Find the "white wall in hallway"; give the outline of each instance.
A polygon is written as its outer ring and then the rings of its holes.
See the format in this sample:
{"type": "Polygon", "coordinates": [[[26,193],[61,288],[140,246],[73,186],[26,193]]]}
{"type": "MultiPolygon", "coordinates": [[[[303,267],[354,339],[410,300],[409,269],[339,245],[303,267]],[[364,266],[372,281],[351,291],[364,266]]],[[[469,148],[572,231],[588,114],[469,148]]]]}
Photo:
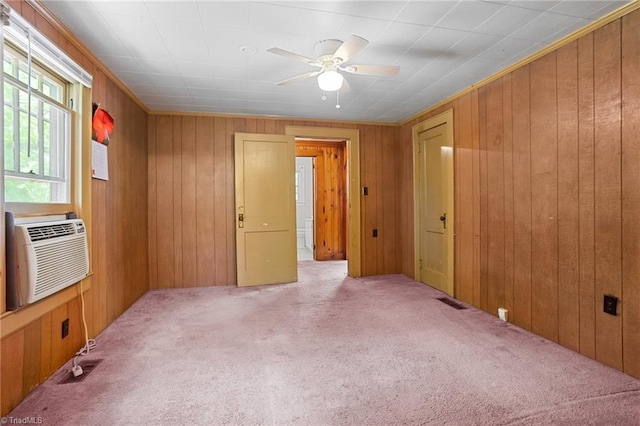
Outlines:
{"type": "Polygon", "coordinates": [[[296,157],[296,173],[299,180],[298,195],[298,200],[296,204],[297,212],[297,226],[298,247],[304,247],[305,219],[313,218],[313,159],[309,157],[296,157]]]}

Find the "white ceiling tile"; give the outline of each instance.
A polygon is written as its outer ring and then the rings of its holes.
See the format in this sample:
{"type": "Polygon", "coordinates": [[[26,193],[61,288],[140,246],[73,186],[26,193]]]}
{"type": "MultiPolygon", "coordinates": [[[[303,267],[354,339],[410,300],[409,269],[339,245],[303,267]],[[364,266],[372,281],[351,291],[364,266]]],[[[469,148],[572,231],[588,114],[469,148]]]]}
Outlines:
{"type": "Polygon", "coordinates": [[[188,89],[189,88],[205,90],[213,89],[217,88],[217,82],[216,78],[212,77],[187,76],[186,76],[182,76],[182,80],[184,83],[184,87],[188,89]]]}
{"type": "Polygon", "coordinates": [[[607,1],[586,0],[574,0],[572,1],[564,1],[551,9],[552,12],[562,14],[578,17],[587,18],[595,12],[611,3],[607,1]]]}
{"type": "Polygon", "coordinates": [[[415,40],[422,38],[431,28],[426,26],[396,22],[392,22],[374,42],[385,45],[402,47],[406,49],[412,46],[415,40]]]}
{"type": "Polygon", "coordinates": [[[372,87],[373,87],[377,90],[383,90],[388,93],[396,89],[404,83],[403,81],[396,79],[392,76],[386,77],[380,77],[375,80],[372,87]]]}
{"type": "Polygon", "coordinates": [[[341,0],[339,1],[288,1],[272,2],[270,3],[305,9],[314,10],[344,14],[348,14],[354,2],[352,1],[345,1],[341,0]]]}
{"type": "Polygon", "coordinates": [[[502,62],[499,59],[482,57],[475,57],[466,63],[456,71],[457,73],[475,78],[486,75],[486,70],[494,67],[502,62]]]}
{"type": "Polygon", "coordinates": [[[377,43],[369,47],[354,57],[352,60],[348,61],[349,64],[367,64],[390,65],[394,64],[406,53],[406,49],[402,47],[390,46],[382,45],[377,43]]]}
{"type": "Polygon", "coordinates": [[[502,36],[506,36],[512,33],[537,17],[543,13],[542,11],[518,7],[517,4],[507,6],[503,8],[494,15],[477,27],[474,32],[478,32],[502,36]]]}
{"type": "Polygon", "coordinates": [[[542,41],[547,38],[549,34],[553,34],[557,32],[559,28],[567,27],[583,21],[582,19],[570,16],[546,12],[514,32],[509,36],[511,37],[535,41],[542,41]]]}
{"type": "Polygon", "coordinates": [[[251,56],[247,62],[247,67],[254,70],[267,69],[285,69],[291,73],[302,73],[316,70],[319,68],[287,58],[286,58],[266,52],[258,55],[251,56]]]}
{"type": "Polygon", "coordinates": [[[519,61],[541,50],[545,47],[545,43],[537,43],[526,49],[522,50],[507,60],[502,62],[502,68],[506,68],[514,63],[519,61]]]}
{"type": "MultiPolygon", "coordinates": [[[[255,80],[248,80],[246,87],[250,93],[255,91],[258,92],[271,92],[280,91],[281,87],[277,86],[275,83],[271,82],[255,80]]],[[[228,81],[227,79],[223,81],[228,81]]]]}
{"type": "Polygon", "coordinates": [[[246,66],[226,65],[214,65],[214,74],[217,79],[236,79],[234,78],[246,79],[248,75],[248,69],[246,66]]]}
{"type": "Polygon", "coordinates": [[[300,9],[295,27],[291,32],[308,37],[313,37],[319,40],[335,38],[343,24],[346,16],[341,14],[319,11],[304,9],[300,9]]]}
{"type": "Polygon", "coordinates": [[[591,21],[587,19],[575,18],[579,20],[572,24],[570,24],[560,30],[560,31],[553,33],[542,41],[546,44],[550,44],[568,35],[581,29],[591,23],[591,21]]]}
{"type": "Polygon", "coordinates": [[[249,25],[252,29],[289,33],[294,32],[298,17],[299,10],[292,7],[252,2],[249,5],[249,25]]]}
{"type": "Polygon", "coordinates": [[[161,74],[165,73],[174,75],[179,74],[179,71],[173,60],[162,59],[162,60],[147,58],[149,57],[135,57],[136,62],[140,65],[142,72],[153,74],[161,74]]]}
{"type": "Polygon", "coordinates": [[[130,85],[143,85],[149,83],[150,79],[147,73],[122,72],[118,72],[117,75],[125,84],[130,85]]]}
{"type": "Polygon", "coordinates": [[[221,98],[220,100],[220,104],[222,107],[235,108],[245,108],[248,102],[246,99],[229,99],[221,98]]]}
{"type": "MultiPolygon", "coordinates": [[[[148,17],[150,16],[147,8],[145,2],[141,1],[114,1],[94,0],[90,0],[97,11],[101,12],[113,13],[123,15],[144,17],[148,17]]],[[[52,0],[54,3],[56,0],[52,0]]]]}
{"type": "Polygon", "coordinates": [[[158,19],[180,21],[196,23],[200,23],[198,4],[196,1],[189,1],[185,0],[177,1],[169,1],[145,0],[146,7],[150,16],[158,19]]]}
{"type": "Polygon", "coordinates": [[[219,89],[224,89],[244,92],[247,91],[248,81],[245,79],[229,79],[225,80],[219,79],[215,79],[215,87],[219,89]]]}
{"type": "Polygon", "coordinates": [[[198,1],[199,19],[204,24],[224,25],[230,27],[249,28],[249,2],[235,1],[198,1]]]}
{"type": "Polygon", "coordinates": [[[120,39],[113,30],[90,3],[80,3],[75,7],[64,8],[65,3],[50,0],[44,4],[55,13],[59,15],[62,20],[67,23],[67,27],[75,34],[82,39],[89,49],[94,53],[99,55],[126,56],[130,54],[120,39]],[[95,18],[90,20],[86,19],[87,15],[95,18]]]}
{"type": "Polygon", "coordinates": [[[349,14],[353,16],[358,16],[367,18],[382,19],[387,20],[396,16],[405,6],[409,2],[401,1],[355,1],[353,4],[349,14]]]}
{"type": "Polygon", "coordinates": [[[385,30],[389,23],[388,21],[352,16],[348,16],[345,20],[336,38],[343,40],[345,40],[349,35],[354,34],[364,38],[370,41],[376,40],[379,34],[380,34],[385,30]]]}
{"type": "Polygon", "coordinates": [[[503,5],[494,3],[466,1],[461,1],[445,16],[435,26],[447,28],[463,30],[472,30],[498,12],[505,6],[503,5]]]}
{"type": "Polygon", "coordinates": [[[129,83],[128,88],[138,95],[156,95],[160,93],[158,89],[154,86],[153,85],[137,84],[130,84],[129,83]]]}
{"type": "Polygon", "coordinates": [[[606,2],[607,4],[602,8],[598,10],[591,14],[588,18],[592,20],[597,20],[622,7],[628,2],[624,0],[622,1],[616,1],[606,2]]]}
{"type": "Polygon", "coordinates": [[[442,1],[416,1],[408,3],[404,9],[398,14],[394,20],[398,22],[412,23],[421,25],[430,26],[434,25],[453,8],[456,6],[456,1],[444,0],[442,1]]]}
{"type": "Polygon", "coordinates": [[[160,88],[167,87],[184,87],[184,82],[183,77],[179,75],[161,74],[146,74],[148,78],[152,80],[155,85],[160,88]]]}
{"type": "Polygon", "coordinates": [[[564,1],[565,0],[511,0],[510,5],[536,10],[546,11],[551,9],[564,1]]]}
{"type": "Polygon", "coordinates": [[[413,49],[423,50],[426,49],[432,52],[443,52],[447,50],[464,38],[470,31],[464,31],[434,27],[428,32],[414,45],[413,49]]]}
{"type": "Polygon", "coordinates": [[[155,59],[169,58],[169,51],[161,38],[154,22],[151,18],[134,15],[129,16],[125,15],[109,13],[102,13],[102,16],[114,32],[118,34],[123,43],[132,56],[143,57],[149,57],[155,59]]]}
{"type": "Polygon", "coordinates": [[[184,77],[202,77],[209,78],[213,79],[214,75],[214,70],[213,65],[209,64],[198,63],[190,62],[182,62],[176,61],[175,64],[179,74],[184,77]]]}
{"type": "Polygon", "coordinates": [[[394,102],[399,103],[405,101],[409,96],[410,95],[404,92],[391,92],[386,95],[383,99],[385,101],[390,102],[394,102]]]}
{"type": "Polygon", "coordinates": [[[171,56],[175,61],[196,62],[208,62],[209,56],[208,48],[204,39],[204,33],[200,24],[186,22],[159,20],[155,20],[156,26],[167,48],[171,52],[171,56]]]}
{"type": "Polygon", "coordinates": [[[115,72],[144,72],[139,63],[135,59],[130,56],[120,56],[102,55],[101,58],[102,62],[109,67],[109,69],[115,72]]]}
{"type": "Polygon", "coordinates": [[[475,33],[469,33],[467,36],[453,46],[449,51],[458,54],[472,56],[476,55],[478,51],[481,52],[495,45],[503,39],[498,36],[475,33]]]}
{"type": "Polygon", "coordinates": [[[478,56],[495,59],[505,60],[513,57],[523,51],[528,50],[531,46],[531,42],[525,40],[510,38],[505,38],[498,42],[478,54],[478,56]]]}
{"type": "Polygon", "coordinates": [[[158,95],[144,95],[142,99],[146,102],[159,103],[178,103],[187,104],[191,102],[192,98],[191,96],[171,96],[163,94],[158,95]]]}

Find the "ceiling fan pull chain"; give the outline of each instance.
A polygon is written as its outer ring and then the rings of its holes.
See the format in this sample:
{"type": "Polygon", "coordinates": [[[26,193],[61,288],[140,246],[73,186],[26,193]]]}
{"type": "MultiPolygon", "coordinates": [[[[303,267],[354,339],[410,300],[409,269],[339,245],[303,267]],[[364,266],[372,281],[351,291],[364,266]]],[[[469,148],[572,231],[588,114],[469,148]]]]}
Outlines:
{"type": "Polygon", "coordinates": [[[338,109],[342,108],[341,107],[339,103],[339,90],[337,90],[336,93],[336,108],[338,109]]]}

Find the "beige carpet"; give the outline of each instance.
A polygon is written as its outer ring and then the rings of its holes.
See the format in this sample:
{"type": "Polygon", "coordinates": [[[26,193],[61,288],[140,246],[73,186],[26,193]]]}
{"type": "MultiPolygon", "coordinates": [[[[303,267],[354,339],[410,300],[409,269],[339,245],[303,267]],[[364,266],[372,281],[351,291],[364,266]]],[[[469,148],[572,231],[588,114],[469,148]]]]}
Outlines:
{"type": "Polygon", "coordinates": [[[10,414],[15,417],[37,416],[48,425],[437,425],[516,425],[541,424],[578,425],[640,425],[640,382],[473,308],[458,310],[438,300],[443,294],[400,275],[355,279],[345,278],[345,262],[303,262],[299,283],[244,289],[225,287],[151,291],[144,296],[97,338],[98,349],[86,358],[103,360],[81,383],[57,384],[68,375],[68,365],[36,390],[10,414]]]}

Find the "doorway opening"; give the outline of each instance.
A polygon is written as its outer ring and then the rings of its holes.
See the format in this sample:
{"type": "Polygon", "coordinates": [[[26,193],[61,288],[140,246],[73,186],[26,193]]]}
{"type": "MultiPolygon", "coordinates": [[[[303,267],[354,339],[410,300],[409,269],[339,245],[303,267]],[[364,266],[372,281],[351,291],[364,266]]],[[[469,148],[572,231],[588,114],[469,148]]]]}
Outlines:
{"type": "Polygon", "coordinates": [[[347,164],[346,141],[342,140],[316,139],[307,139],[297,138],[296,143],[296,191],[298,260],[314,260],[319,261],[347,259],[347,197],[346,192],[347,164]]]}
{"type": "MultiPolygon", "coordinates": [[[[360,204],[359,129],[323,127],[312,127],[285,125],[285,134],[301,140],[313,140],[319,142],[329,143],[339,141],[344,144],[344,156],[346,167],[344,174],[344,197],[345,208],[344,221],[345,235],[344,254],[347,259],[348,276],[357,277],[361,276],[361,247],[360,204]]],[[[317,228],[318,219],[316,214],[314,218],[314,228],[317,228]]],[[[316,164],[316,169],[320,169],[320,165],[316,164]]],[[[316,243],[316,254],[319,248],[316,243]]],[[[318,211],[317,204],[314,211],[318,211]]]]}

